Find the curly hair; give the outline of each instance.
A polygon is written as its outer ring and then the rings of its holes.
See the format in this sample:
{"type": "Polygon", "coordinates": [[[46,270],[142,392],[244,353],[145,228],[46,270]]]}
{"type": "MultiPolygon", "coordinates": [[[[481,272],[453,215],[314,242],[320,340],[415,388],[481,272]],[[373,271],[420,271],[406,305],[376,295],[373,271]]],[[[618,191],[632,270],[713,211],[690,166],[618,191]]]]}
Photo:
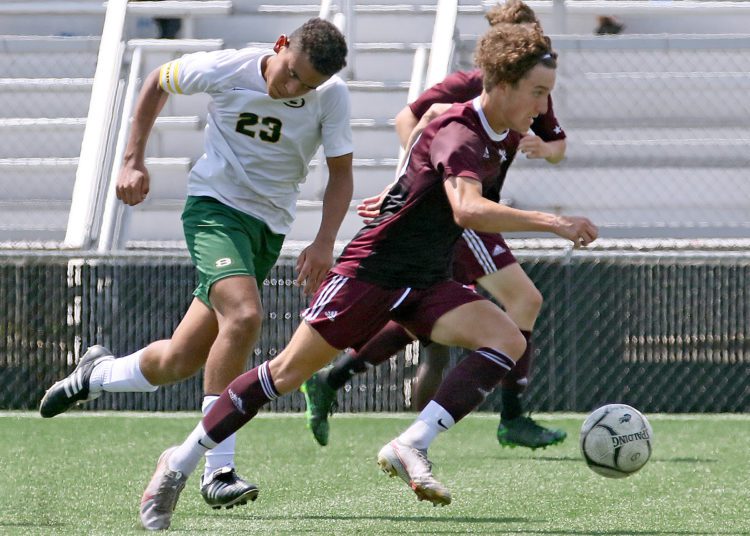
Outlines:
{"type": "Polygon", "coordinates": [[[519,24],[529,23],[540,24],[533,9],[526,4],[521,0],[508,0],[503,3],[498,3],[486,12],[485,17],[491,26],[502,23],[519,24]]]}
{"type": "Polygon", "coordinates": [[[503,23],[492,26],[480,39],[475,50],[475,63],[483,72],[484,88],[488,91],[500,83],[506,83],[514,86],[532,70],[538,63],[553,69],[557,67],[557,54],[552,50],[551,43],[548,37],[544,35],[539,26],[535,24],[511,24],[503,23]]]}
{"type": "Polygon", "coordinates": [[[319,18],[311,18],[289,36],[290,47],[307,55],[314,69],[323,75],[330,76],[338,72],[346,65],[347,47],[346,40],[339,30],[331,23],[319,18]]]}

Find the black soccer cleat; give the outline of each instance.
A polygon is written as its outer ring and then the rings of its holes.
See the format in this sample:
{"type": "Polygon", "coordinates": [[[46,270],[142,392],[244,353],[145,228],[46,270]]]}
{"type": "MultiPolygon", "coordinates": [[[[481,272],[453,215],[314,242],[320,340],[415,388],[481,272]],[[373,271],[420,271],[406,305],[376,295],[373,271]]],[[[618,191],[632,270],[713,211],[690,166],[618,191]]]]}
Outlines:
{"type": "Polygon", "coordinates": [[[89,385],[91,374],[96,365],[107,360],[114,360],[112,353],[106,348],[98,344],[89,348],[79,362],[73,372],[61,380],[53,384],[46,392],[41,401],[39,410],[42,417],[49,418],[65,412],[75,405],[93,400],[99,396],[100,392],[90,394],[89,385]]]}
{"type": "Polygon", "coordinates": [[[222,467],[207,477],[202,476],[200,491],[206,503],[214,509],[221,509],[222,507],[230,509],[237,505],[242,505],[246,504],[248,500],[256,501],[259,491],[257,486],[242,479],[237,473],[234,468],[228,467],[222,467]]]}

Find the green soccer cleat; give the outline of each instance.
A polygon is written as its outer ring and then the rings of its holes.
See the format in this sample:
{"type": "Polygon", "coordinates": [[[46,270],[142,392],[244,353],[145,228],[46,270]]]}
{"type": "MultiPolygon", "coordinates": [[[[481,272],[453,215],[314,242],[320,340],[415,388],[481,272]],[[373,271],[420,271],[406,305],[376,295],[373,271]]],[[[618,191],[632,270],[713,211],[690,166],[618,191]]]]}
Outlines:
{"type": "Polygon", "coordinates": [[[322,446],[328,445],[329,430],[328,416],[333,413],[337,405],[336,400],[336,391],[320,378],[320,372],[317,372],[299,388],[304,395],[306,404],[306,410],[305,415],[307,428],[311,430],[316,441],[322,446]]]}
{"type": "Polygon", "coordinates": [[[501,420],[497,432],[497,439],[501,446],[507,446],[513,448],[517,446],[525,447],[533,449],[542,448],[561,443],[565,440],[567,434],[564,430],[556,429],[546,428],[538,424],[529,416],[520,416],[516,418],[508,420],[501,420]]]}

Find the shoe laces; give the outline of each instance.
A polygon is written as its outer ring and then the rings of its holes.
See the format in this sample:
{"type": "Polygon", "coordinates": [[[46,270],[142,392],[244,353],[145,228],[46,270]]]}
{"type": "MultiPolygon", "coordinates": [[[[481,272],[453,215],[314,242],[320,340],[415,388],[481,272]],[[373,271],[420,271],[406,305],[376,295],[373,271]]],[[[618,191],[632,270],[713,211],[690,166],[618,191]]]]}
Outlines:
{"type": "Polygon", "coordinates": [[[235,469],[231,467],[223,467],[215,471],[208,477],[207,482],[202,479],[202,483],[201,487],[210,486],[215,482],[230,486],[236,484],[240,478],[235,469]]]}
{"type": "Polygon", "coordinates": [[[180,480],[183,475],[179,472],[173,472],[169,471],[164,473],[156,492],[154,496],[156,500],[154,502],[156,511],[173,512],[176,502],[181,483],[180,480]]]}
{"type": "Polygon", "coordinates": [[[555,436],[554,435],[553,431],[540,425],[532,418],[530,412],[528,416],[522,416],[518,418],[521,421],[522,433],[529,434],[533,434],[541,438],[546,441],[555,436]]]}
{"type": "Polygon", "coordinates": [[[413,450],[422,463],[427,467],[431,473],[433,467],[433,463],[427,458],[427,451],[425,450],[415,448],[413,450]]]}
{"type": "Polygon", "coordinates": [[[538,429],[543,430],[544,428],[537,423],[532,417],[531,412],[527,415],[523,415],[518,417],[519,422],[523,423],[523,425],[532,429],[538,429]]]}
{"type": "Polygon", "coordinates": [[[234,484],[238,480],[238,476],[235,470],[233,469],[229,471],[218,474],[214,480],[222,482],[228,484],[234,484]]]}

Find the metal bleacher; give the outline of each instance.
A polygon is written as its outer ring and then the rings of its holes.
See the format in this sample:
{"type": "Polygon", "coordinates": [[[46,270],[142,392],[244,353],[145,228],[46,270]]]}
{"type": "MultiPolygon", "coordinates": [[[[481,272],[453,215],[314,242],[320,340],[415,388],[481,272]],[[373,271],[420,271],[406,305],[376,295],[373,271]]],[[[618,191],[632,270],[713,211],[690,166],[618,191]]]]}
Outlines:
{"type": "MultiPolygon", "coordinates": [[[[42,136],[48,140],[41,144],[23,144],[4,155],[0,163],[7,192],[0,201],[5,209],[0,217],[1,242],[36,247],[58,247],[64,243],[84,126],[93,78],[104,13],[103,3],[95,1],[0,3],[0,13],[11,14],[15,21],[4,29],[7,50],[16,41],[28,60],[13,62],[14,66],[37,65],[35,76],[7,71],[7,78],[0,81],[6,112],[14,114],[0,122],[0,137],[19,138],[20,133],[35,140],[42,136]],[[48,92],[65,93],[67,99],[47,99],[48,92]],[[68,69],[68,61],[83,63],[87,69],[68,69]],[[71,51],[76,47],[87,50],[87,59],[71,51]],[[27,35],[11,36],[11,28],[22,29],[27,35]],[[42,147],[54,147],[56,152],[41,155],[42,147]],[[44,24],[34,24],[40,14],[46,15],[44,24]],[[75,23],[68,24],[71,14],[76,14],[75,23]],[[34,36],[35,31],[56,37],[34,36]],[[45,62],[55,67],[46,71],[45,62]]],[[[355,200],[377,193],[392,180],[399,148],[393,130],[393,118],[406,102],[414,50],[429,47],[437,7],[428,0],[406,4],[386,1],[375,4],[354,5],[350,64],[345,72],[351,92],[355,149],[355,200]]],[[[154,67],[182,53],[197,50],[273,43],[280,33],[288,33],[309,18],[318,15],[322,6],[291,0],[278,5],[251,0],[233,0],[230,17],[215,13],[197,14],[180,7],[186,2],[130,2],[124,38],[126,44],[119,97],[124,102],[135,49],[141,56],[137,83],[154,67]],[[190,14],[189,39],[155,40],[146,22],[153,16],[176,16],[185,19],[190,14]]],[[[117,247],[182,247],[182,234],[179,214],[183,203],[187,170],[202,151],[202,134],[207,96],[170,98],[156,125],[148,144],[147,163],[152,176],[152,188],[147,201],[129,211],[119,229],[126,229],[126,241],[112,243],[117,247]]],[[[313,237],[318,222],[326,172],[323,161],[314,160],[308,180],[301,190],[297,219],[288,241],[307,241],[313,237]]],[[[361,224],[352,207],[346,219],[341,238],[346,241],[361,224]]],[[[106,190],[98,193],[100,207],[105,204],[106,190]]],[[[119,119],[108,136],[116,139],[119,119]]],[[[471,5],[463,8],[481,13],[481,7],[471,5]]]]}
{"type": "MultiPolygon", "coordinates": [[[[567,159],[553,167],[542,161],[517,158],[504,191],[508,203],[519,208],[557,213],[584,214],[599,224],[603,238],[746,239],[750,234],[750,186],[745,179],[750,145],[750,108],[743,97],[750,88],[750,35],[729,16],[730,8],[745,10],[749,5],[713,6],[716,11],[700,11],[700,3],[692,5],[692,12],[678,7],[659,26],[669,33],[608,36],[580,35],[553,35],[551,40],[560,58],[554,97],[555,111],[568,135],[567,159]],[[685,28],[696,29],[692,22],[703,17],[702,34],[677,33],[685,28]],[[720,29],[744,33],[715,34],[720,29]]],[[[627,21],[632,30],[653,28],[653,17],[661,14],[650,5],[635,7],[631,4],[627,21]]],[[[460,30],[457,66],[469,68],[477,34],[460,30]]],[[[568,27],[581,24],[582,15],[595,13],[585,2],[571,3],[567,17],[568,27]]],[[[551,10],[537,9],[545,29],[563,26],[551,10]]],[[[476,31],[476,27],[468,24],[463,27],[476,31]]]]}
{"type": "MultiPolygon", "coordinates": [[[[80,147],[89,102],[99,43],[99,36],[62,36],[63,18],[45,15],[36,32],[48,32],[54,35],[0,35],[0,42],[0,102],[0,190],[0,231],[4,240],[59,241],[64,237],[80,147]]],[[[0,34],[6,34],[10,31],[34,31],[27,18],[41,19],[37,13],[14,14],[10,4],[5,4],[0,19],[0,34]]],[[[103,11],[100,6],[78,4],[67,8],[66,13],[77,21],[72,28],[83,30],[86,21],[101,25],[103,11]]]]}
{"type": "MultiPolygon", "coordinates": [[[[0,181],[4,190],[0,202],[0,242],[15,248],[19,244],[34,247],[60,247],[64,243],[95,71],[105,13],[105,5],[101,1],[0,3],[0,44],[4,53],[0,56],[0,97],[3,103],[0,113],[0,181]]],[[[173,154],[175,143],[193,152],[199,151],[202,121],[195,113],[184,116],[169,115],[158,118],[150,143],[148,164],[157,179],[157,196],[161,187],[170,184],[183,184],[192,156],[186,157],[182,149],[173,154]],[[185,143],[192,132],[197,143],[185,143]]],[[[153,63],[187,52],[222,47],[221,40],[175,40],[141,39],[128,42],[128,59],[135,48],[141,48],[153,63]]],[[[229,11],[230,3],[213,2],[213,9],[191,3],[167,2],[155,6],[153,1],[137,4],[131,2],[129,9],[144,16],[159,14],[184,18],[184,32],[193,32],[189,22],[195,18],[229,11]]],[[[127,77],[127,70],[123,68],[122,77],[127,77]]]]}

